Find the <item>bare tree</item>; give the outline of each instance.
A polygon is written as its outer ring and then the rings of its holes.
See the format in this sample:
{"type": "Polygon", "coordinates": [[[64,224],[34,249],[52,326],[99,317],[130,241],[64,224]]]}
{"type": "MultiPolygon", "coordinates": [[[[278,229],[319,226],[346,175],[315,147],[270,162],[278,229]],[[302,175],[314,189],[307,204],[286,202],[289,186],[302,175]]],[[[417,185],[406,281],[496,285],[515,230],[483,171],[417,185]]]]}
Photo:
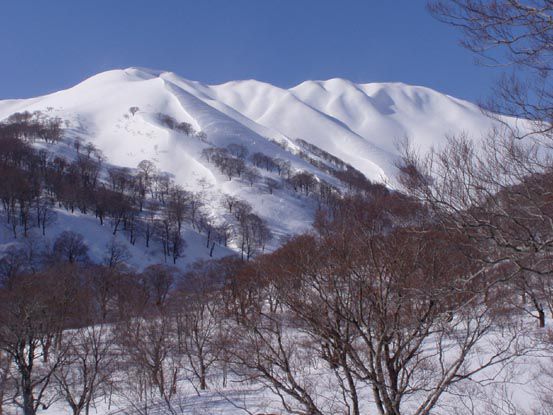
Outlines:
{"type": "Polygon", "coordinates": [[[228,209],[229,213],[233,213],[233,209],[236,204],[239,200],[238,198],[232,195],[225,194],[222,199],[222,204],[228,209]]]}
{"type": "Polygon", "coordinates": [[[273,161],[275,164],[276,170],[277,168],[278,175],[283,177],[288,178],[291,172],[291,163],[288,161],[281,159],[274,159],[273,161]]]}
{"type": "Polygon", "coordinates": [[[229,153],[238,158],[244,160],[247,156],[249,152],[247,148],[243,145],[234,143],[231,143],[226,147],[229,152],[229,153]]]}
{"type": "Polygon", "coordinates": [[[174,222],[176,224],[178,232],[181,232],[183,223],[187,216],[190,205],[190,200],[194,197],[191,193],[182,189],[179,185],[173,187],[170,191],[166,210],[166,214],[170,221],[174,222]]]}
{"type": "Polygon", "coordinates": [[[252,186],[261,178],[261,177],[254,168],[246,168],[243,174],[244,178],[247,180],[251,187],[252,186]]]}
{"type": "Polygon", "coordinates": [[[260,383],[278,396],[285,410],[291,413],[306,413],[315,415],[339,413],[344,407],[337,408],[333,399],[327,400],[317,386],[323,384],[321,372],[317,370],[316,355],[307,345],[306,339],[293,330],[297,325],[291,320],[291,316],[284,313],[276,307],[269,307],[271,290],[260,279],[254,267],[242,268],[229,275],[229,285],[226,298],[229,319],[225,320],[226,330],[229,334],[228,346],[225,350],[225,354],[231,365],[236,376],[243,381],[260,383]]]}
{"type": "Polygon", "coordinates": [[[52,198],[46,197],[39,197],[36,199],[36,203],[37,225],[42,229],[42,235],[45,236],[47,227],[56,221],[57,215],[55,211],[53,211],[54,201],[52,198]]]}
{"type": "Polygon", "coordinates": [[[117,326],[117,336],[118,342],[124,351],[125,369],[127,376],[127,383],[121,391],[133,408],[140,413],[147,414],[152,404],[161,401],[169,412],[176,415],[175,401],[179,398],[178,382],[183,370],[182,356],[178,351],[174,322],[167,308],[160,306],[156,306],[147,310],[147,318],[142,312],[135,316],[119,322],[117,326]]]}
{"type": "Polygon", "coordinates": [[[4,405],[8,403],[10,400],[9,398],[13,388],[13,379],[10,372],[12,365],[12,360],[10,356],[2,350],[0,350],[0,415],[4,415],[4,405]]]}
{"type": "Polygon", "coordinates": [[[71,231],[63,231],[56,239],[53,246],[53,251],[54,259],[58,261],[66,261],[71,264],[79,262],[85,262],[88,258],[88,247],[86,244],[82,235],[71,231]]]}
{"type": "Polygon", "coordinates": [[[133,287],[129,282],[132,274],[126,273],[126,267],[120,266],[111,267],[107,266],[94,266],[90,265],[84,272],[84,277],[89,295],[94,306],[93,320],[97,323],[105,323],[113,321],[117,318],[117,313],[120,308],[124,308],[126,301],[125,295],[133,295],[133,287]]]}
{"type": "Polygon", "coordinates": [[[216,279],[220,278],[212,264],[201,261],[194,264],[189,272],[184,275],[179,288],[177,315],[177,322],[179,346],[188,359],[189,367],[197,381],[201,391],[208,388],[207,377],[208,372],[220,357],[224,345],[222,325],[222,303],[220,293],[221,282],[216,279]]]}
{"type": "Polygon", "coordinates": [[[549,0],[532,0],[522,1],[500,0],[487,1],[479,0],[438,0],[429,2],[429,9],[438,19],[459,28],[463,34],[462,45],[474,53],[483,64],[512,68],[514,73],[505,77],[499,82],[493,95],[494,99],[487,104],[487,108],[493,112],[512,115],[533,121],[533,126],[530,131],[514,131],[519,137],[531,133],[538,133],[551,138],[552,102],[552,94],[550,78],[552,67],[551,46],[553,42],[553,6],[549,0]]]}
{"type": "Polygon", "coordinates": [[[176,268],[169,266],[159,264],[148,266],[139,276],[139,283],[145,295],[145,299],[147,303],[155,308],[159,308],[163,309],[167,307],[169,296],[177,278],[178,278],[180,272],[176,268]]]}
{"type": "Polygon", "coordinates": [[[0,346],[4,353],[12,360],[16,374],[16,393],[13,399],[14,403],[21,408],[25,415],[34,415],[40,407],[46,409],[55,398],[50,388],[54,373],[66,360],[67,352],[60,340],[61,334],[71,321],[75,321],[80,312],[78,292],[78,282],[73,267],[51,270],[37,275],[19,276],[9,288],[1,291],[0,312],[0,346]],[[56,353],[50,353],[53,338],[58,339],[53,343],[56,353]]]}
{"type": "Polygon", "coordinates": [[[0,261],[0,286],[7,286],[13,282],[17,276],[28,270],[27,266],[28,264],[26,255],[23,249],[11,246],[5,252],[0,261]]]}
{"type": "Polygon", "coordinates": [[[98,398],[109,394],[117,357],[115,351],[112,330],[108,325],[94,324],[86,327],[80,328],[65,336],[62,340],[64,344],[61,349],[66,353],[63,364],[59,366],[54,373],[55,383],[59,393],[71,408],[73,415],[78,415],[83,412],[88,415],[91,407],[98,398]]]}
{"type": "Polygon", "coordinates": [[[316,178],[311,173],[307,172],[298,172],[289,178],[288,181],[295,191],[303,192],[307,196],[312,192],[318,183],[316,178]]]}
{"type": "Polygon", "coordinates": [[[425,203],[432,210],[433,214],[450,232],[467,235],[470,240],[479,245],[476,257],[484,268],[491,269],[502,266],[505,272],[505,281],[515,285],[537,311],[540,325],[544,326],[544,311],[547,306],[547,294],[550,284],[553,231],[551,224],[552,212],[546,195],[550,192],[551,185],[549,169],[551,162],[534,141],[520,141],[494,133],[483,145],[478,147],[465,137],[450,138],[446,148],[431,153],[425,159],[412,154],[405,157],[405,165],[410,166],[403,179],[406,190],[425,203]]]}
{"type": "Polygon", "coordinates": [[[118,268],[125,265],[131,256],[126,246],[122,243],[113,238],[106,246],[106,251],[103,262],[107,267],[112,268],[118,268]]]}
{"type": "Polygon", "coordinates": [[[364,384],[372,390],[374,400],[379,412],[387,415],[404,413],[429,414],[444,394],[454,385],[495,365],[501,365],[517,356],[520,351],[516,343],[518,331],[506,331],[504,337],[496,338],[496,345],[484,359],[480,359],[478,345],[486,343],[487,335],[497,322],[496,302],[490,301],[493,291],[487,290],[477,267],[473,267],[454,241],[449,241],[446,235],[416,231],[398,230],[387,236],[365,234],[362,241],[350,235],[324,241],[320,244],[307,237],[301,238],[283,248],[272,261],[273,266],[266,272],[278,278],[274,281],[281,292],[281,300],[299,320],[299,326],[318,346],[321,357],[336,374],[344,388],[352,413],[360,414],[360,385],[364,384]],[[403,408],[408,397],[409,405],[403,408]]]}
{"type": "MultiPolygon", "coordinates": [[[[258,216],[252,213],[241,213],[238,217],[239,224],[238,229],[238,235],[242,258],[248,260],[259,250],[263,251],[267,242],[271,239],[271,232],[263,220],[258,216]]],[[[239,209],[235,212],[239,213],[239,209]]]]}
{"type": "Polygon", "coordinates": [[[273,194],[274,190],[279,189],[281,186],[279,182],[271,178],[266,178],[265,180],[265,184],[270,194],[273,194]]]}

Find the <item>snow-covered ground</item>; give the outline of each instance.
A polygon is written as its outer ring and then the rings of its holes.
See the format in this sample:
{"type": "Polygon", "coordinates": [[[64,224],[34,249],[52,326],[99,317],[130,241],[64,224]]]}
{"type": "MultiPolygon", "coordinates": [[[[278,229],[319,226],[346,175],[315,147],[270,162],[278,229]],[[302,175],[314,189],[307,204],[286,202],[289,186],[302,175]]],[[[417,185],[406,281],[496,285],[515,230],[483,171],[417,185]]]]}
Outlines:
{"type": "MultiPolygon", "coordinates": [[[[64,121],[66,143],[77,139],[95,144],[110,165],[135,168],[141,160],[152,160],[159,170],[170,173],[177,184],[190,191],[201,193],[207,213],[216,220],[226,214],[220,198],[227,193],[250,202],[255,213],[266,220],[275,237],[267,248],[276,248],[282,238],[310,229],[317,203],[287,189],[277,189],[271,194],[262,181],[251,186],[243,180],[230,180],[200,155],[203,149],[237,144],[245,146],[251,155],[257,151],[289,162],[293,171],[306,171],[339,188],[345,187],[341,182],[299,156],[298,138],[315,145],[356,168],[371,180],[395,187],[399,155],[397,143],[407,136],[417,150],[425,151],[444,142],[444,136],[465,132],[476,139],[484,135],[494,124],[476,105],[425,88],[398,83],[356,84],[346,80],[306,81],[288,90],[253,80],[235,81],[213,86],[187,80],[173,73],[137,68],[100,73],[69,89],[33,99],[0,101],[0,121],[16,112],[39,111],[64,121]],[[159,114],[167,115],[179,122],[187,122],[196,131],[205,133],[207,138],[187,135],[167,127],[160,121],[159,114]],[[130,113],[130,107],[138,107],[138,112],[130,113]]],[[[79,230],[88,241],[96,241],[91,248],[93,257],[98,257],[110,237],[109,229],[98,228],[93,220],[60,211],[53,233],[70,228],[79,230]]],[[[182,265],[209,253],[201,235],[188,228],[186,238],[188,247],[182,265]]],[[[157,253],[128,245],[138,267],[157,259],[157,253]]],[[[276,173],[259,169],[262,178],[280,179],[276,173]]],[[[70,144],[53,149],[70,157],[70,144]]],[[[232,251],[219,248],[214,255],[222,256],[232,251]]],[[[11,243],[7,231],[0,243],[11,243]]]]}
{"type": "MultiPolygon", "coordinates": [[[[527,327],[517,327],[519,335],[511,348],[513,355],[520,354],[505,362],[490,367],[447,389],[431,413],[439,415],[473,415],[477,414],[510,415],[546,415],[551,413],[544,392],[553,380],[552,371],[544,372],[544,368],[550,368],[553,362],[553,356],[545,343],[541,342],[542,336],[552,329],[550,325],[544,329],[534,329],[535,321],[524,317],[520,319],[527,327]]],[[[269,388],[265,382],[252,380],[247,381],[229,371],[224,384],[222,367],[218,364],[210,369],[207,381],[209,389],[202,391],[197,388],[197,380],[182,370],[177,395],[170,400],[172,412],[179,415],[222,415],[283,414],[301,413],[302,407],[284,393],[286,403],[299,412],[291,412],[284,409],[280,396],[269,388]]],[[[292,362],[294,377],[305,386],[323,413],[340,415],[348,413],[343,404],[342,392],[333,373],[326,363],[313,354],[301,364],[292,362]]],[[[171,413],[166,403],[158,396],[153,396],[151,401],[139,403],[131,392],[121,391],[96,401],[89,414],[102,415],[162,415],[171,413]]],[[[494,330],[487,334],[472,352],[466,362],[467,367],[482,365],[502,342],[508,342],[513,333],[502,333],[494,330]]],[[[357,385],[361,413],[377,413],[370,385],[358,380],[357,385]]],[[[407,395],[402,406],[402,413],[414,413],[426,391],[422,388],[412,395],[407,395]]],[[[45,415],[59,415],[67,413],[68,408],[64,400],[59,400],[46,410],[38,411],[45,415]]],[[[19,415],[18,409],[8,406],[8,414],[19,415]]],[[[432,341],[428,338],[428,343],[431,348],[432,341]]]]}

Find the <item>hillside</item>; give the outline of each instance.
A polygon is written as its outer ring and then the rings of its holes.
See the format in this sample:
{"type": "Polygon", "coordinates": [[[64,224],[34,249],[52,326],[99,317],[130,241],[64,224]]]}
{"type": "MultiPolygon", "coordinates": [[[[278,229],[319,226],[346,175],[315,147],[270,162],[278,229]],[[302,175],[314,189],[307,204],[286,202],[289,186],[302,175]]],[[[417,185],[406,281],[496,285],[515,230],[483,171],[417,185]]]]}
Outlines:
{"type": "MultiPolygon", "coordinates": [[[[466,132],[472,137],[480,137],[494,125],[476,105],[424,88],[397,83],[375,84],[355,84],[347,80],[307,81],[288,90],[253,80],[231,82],[219,85],[205,85],[182,78],[173,73],[135,68],[100,73],[69,89],[33,99],[0,101],[0,122],[15,113],[38,112],[48,118],[58,118],[62,121],[63,141],[55,145],[33,144],[70,159],[77,158],[76,143],[91,143],[100,152],[105,170],[114,167],[130,168],[131,174],[142,160],[152,161],[159,172],[168,173],[175,183],[201,200],[203,216],[214,226],[233,221],[230,208],[225,208],[224,197],[229,195],[250,204],[253,212],[265,221],[272,235],[266,243],[269,250],[279,245],[282,238],[310,229],[314,213],[326,192],[342,193],[351,190],[353,182],[382,183],[391,188],[395,188],[398,157],[397,142],[406,137],[423,152],[444,142],[446,136],[466,132]],[[224,166],[227,161],[206,157],[206,149],[226,148],[227,156],[244,161],[235,173],[224,166]]],[[[98,260],[112,233],[95,227],[91,218],[81,219],[61,209],[53,233],[66,229],[80,228],[91,246],[92,256],[98,260]]],[[[190,222],[185,228],[186,258],[181,264],[208,255],[223,256],[240,247],[235,235],[229,246],[203,247],[205,239],[198,224],[190,222]]],[[[130,247],[137,266],[159,261],[158,251],[143,251],[138,243],[130,247]]],[[[4,232],[3,242],[12,243],[8,232],[4,232]]]]}

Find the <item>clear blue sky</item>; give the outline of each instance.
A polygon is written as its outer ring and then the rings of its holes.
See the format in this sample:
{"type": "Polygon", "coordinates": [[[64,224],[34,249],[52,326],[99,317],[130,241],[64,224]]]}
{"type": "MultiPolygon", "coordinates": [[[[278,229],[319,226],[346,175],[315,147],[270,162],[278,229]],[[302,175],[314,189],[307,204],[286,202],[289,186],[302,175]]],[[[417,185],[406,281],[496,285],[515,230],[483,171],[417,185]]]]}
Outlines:
{"type": "Polygon", "coordinates": [[[186,78],[209,83],[217,83],[237,79],[257,79],[288,88],[306,79],[347,78],[357,82],[397,81],[427,86],[474,102],[488,95],[495,75],[492,70],[474,65],[472,55],[458,45],[458,32],[436,21],[425,11],[425,0],[132,0],[4,0],[0,9],[0,99],[30,97],[69,87],[94,74],[108,69],[141,66],[173,71],[186,78]]]}

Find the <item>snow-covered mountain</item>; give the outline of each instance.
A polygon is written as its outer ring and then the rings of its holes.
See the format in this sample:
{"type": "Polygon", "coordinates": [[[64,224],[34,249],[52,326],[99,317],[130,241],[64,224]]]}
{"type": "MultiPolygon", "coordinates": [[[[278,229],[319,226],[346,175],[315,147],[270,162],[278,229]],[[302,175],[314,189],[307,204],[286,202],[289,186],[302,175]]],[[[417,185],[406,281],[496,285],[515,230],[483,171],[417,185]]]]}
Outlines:
{"type": "MultiPolygon", "coordinates": [[[[398,157],[397,142],[407,136],[419,150],[424,151],[443,142],[446,135],[465,132],[474,137],[481,137],[494,125],[475,105],[426,88],[396,83],[355,84],[347,80],[307,81],[287,90],[255,80],[229,82],[221,85],[207,85],[184,79],[173,73],[139,68],[130,68],[100,73],[69,89],[33,99],[0,101],[0,121],[16,112],[39,111],[64,120],[66,140],[78,139],[92,143],[102,151],[108,163],[112,165],[135,168],[141,160],[152,160],[159,170],[172,174],[175,181],[186,189],[202,193],[208,213],[216,218],[225,214],[219,198],[224,194],[236,195],[252,204],[255,212],[267,221],[275,236],[273,244],[281,237],[309,229],[316,203],[312,200],[285,189],[268,192],[262,182],[251,184],[242,179],[230,180],[201,155],[203,149],[238,144],[247,148],[249,154],[260,153],[289,162],[292,172],[307,171],[338,189],[345,186],[338,179],[312,161],[320,157],[302,143],[306,142],[354,167],[372,181],[380,182],[395,187],[398,157]],[[164,116],[177,123],[186,123],[195,132],[186,134],[162,121],[164,116]]],[[[276,172],[259,169],[260,178],[278,178],[276,172]]]]}
{"type": "Polygon", "coordinates": [[[286,141],[294,147],[293,139],[300,138],[314,144],[359,169],[371,180],[393,182],[397,152],[396,141],[407,136],[423,150],[443,141],[445,135],[464,131],[478,137],[492,126],[491,122],[476,105],[426,88],[397,83],[379,83],[357,84],[338,78],[322,81],[306,81],[290,89],[284,89],[254,80],[234,81],[219,85],[207,85],[184,79],[173,73],[145,69],[129,68],[100,73],[69,89],[33,99],[0,101],[0,120],[15,112],[52,109],[55,114],[86,128],[91,140],[102,149],[110,161],[116,164],[133,166],[145,157],[159,157],[160,166],[185,180],[191,171],[208,174],[197,159],[190,143],[177,141],[153,119],[152,114],[163,113],[190,124],[198,130],[206,132],[211,144],[223,146],[232,142],[246,144],[251,151],[267,150],[267,138],[286,141]],[[123,118],[131,106],[140,107],[137,116],[129,120],[123,118]]]}

